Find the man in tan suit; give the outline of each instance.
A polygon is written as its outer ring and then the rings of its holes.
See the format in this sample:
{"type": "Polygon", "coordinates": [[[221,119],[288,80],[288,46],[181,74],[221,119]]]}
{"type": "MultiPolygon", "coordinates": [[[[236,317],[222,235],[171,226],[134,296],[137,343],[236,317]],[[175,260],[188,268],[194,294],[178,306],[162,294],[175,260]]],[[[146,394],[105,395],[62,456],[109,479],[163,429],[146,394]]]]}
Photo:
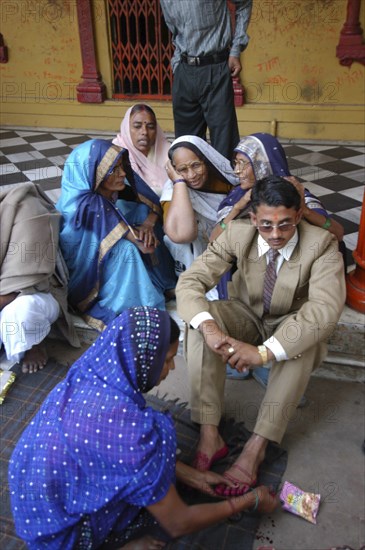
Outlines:
{"type": "Polygon", "coordinates": [[[202,426],[195,464],[199,469],[207,469],[228,451],[218,430],[224,404],[225,366],[227,360],[232,368],[242,372],[273,361],[268,386],[259,411],[254,431],[237,460],[225,475],[235,486],[216,488],[218,494],[235,496],[247,492],[256,482],[259,465],[263,461],[268,441],[280,442],[299,401],[305,390],[312,372],[326,356],[326,342],[336,325],[345,303],[345,284],[342,258],[335,238],[329,232],[301,221],[300,197],[293,185],[284,179],[272,176],[256,183],[252,191],[252,226],[241,220],[231,222],[222,233],[179,279],[176,291],[178,312],[189,327],[187,338],[187,360],[190,378],[192,419],[202,426]],[[236,266],[229,289],[230,300],[208,302],[204,296],[232,266],[236,266]]]}

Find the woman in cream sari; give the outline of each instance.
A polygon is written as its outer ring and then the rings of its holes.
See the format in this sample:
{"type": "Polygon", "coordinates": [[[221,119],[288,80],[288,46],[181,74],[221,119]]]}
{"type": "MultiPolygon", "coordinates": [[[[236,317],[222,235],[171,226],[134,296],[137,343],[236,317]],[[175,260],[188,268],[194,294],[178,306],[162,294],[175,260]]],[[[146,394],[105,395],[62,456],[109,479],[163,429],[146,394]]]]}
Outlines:
{"type": "Polygon", "coordinates": [[[168,238],[167,245],[175,260],[175,269],[177,273],[187,269],[194,259],[205,250],[209,241],[210,234],[217,221],[217,212],[219,204],[238,182],[228,160],[201,138],[189,135],[180,137],[173,142],[169,151],[169,160],[166,167],[169,180],[165,185],[161,198],[164,214],[164,229],[168,238]]]}

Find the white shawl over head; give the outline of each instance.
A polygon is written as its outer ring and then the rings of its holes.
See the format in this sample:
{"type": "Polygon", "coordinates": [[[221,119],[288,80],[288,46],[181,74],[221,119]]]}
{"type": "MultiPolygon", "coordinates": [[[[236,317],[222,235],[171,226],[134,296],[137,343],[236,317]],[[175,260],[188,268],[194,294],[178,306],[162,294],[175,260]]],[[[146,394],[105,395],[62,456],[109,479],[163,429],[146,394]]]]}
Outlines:
{"type": "MultiPolygon", "coordinates": [[[[234,186],[239,183],[230,163],[228,160],[203,139],[196,136],[187,135],[177,138],[171,145],[171,149],[180,143],[190,143],[196,147],[204,158],[212,165],[222,177],[222,180],[234,186]]],[[[217,214],[218,206],[225,196],[224,194],[199,191],[193,190],[189,188],[189,194],[192,204],[194,210],[215,223],[217,219],[217,214]]],[[[173,185],[170,179],[165,184],[161,197],[161,201],[171,201],[173,185]]]]}

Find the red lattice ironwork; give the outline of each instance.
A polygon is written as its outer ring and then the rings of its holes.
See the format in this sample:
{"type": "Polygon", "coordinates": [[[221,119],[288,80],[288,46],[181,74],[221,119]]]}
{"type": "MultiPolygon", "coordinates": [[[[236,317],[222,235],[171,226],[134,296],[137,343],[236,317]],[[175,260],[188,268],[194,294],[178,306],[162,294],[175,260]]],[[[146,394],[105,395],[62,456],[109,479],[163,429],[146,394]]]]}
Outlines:
{"type": "Polygon", "coordinates": [[[162,16],[159,0],[108,0],[114,84],[113,98],[137,98],[171,99],[172,79],[172,73],[170,62],[173,52],[171,37],[162,16]]]}

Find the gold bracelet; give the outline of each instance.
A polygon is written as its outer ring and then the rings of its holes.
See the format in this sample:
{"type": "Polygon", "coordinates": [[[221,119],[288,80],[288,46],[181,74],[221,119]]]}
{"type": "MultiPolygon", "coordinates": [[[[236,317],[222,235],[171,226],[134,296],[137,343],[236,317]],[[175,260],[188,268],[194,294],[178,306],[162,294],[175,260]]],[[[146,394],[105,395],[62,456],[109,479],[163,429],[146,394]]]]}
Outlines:
{"type": "Polygon", "coordinates": [[[268,361],[268,352],[266,346],[262,345],[257,346],[257,348],[262,360],[262,364],[266,364],[268,361]]]}

